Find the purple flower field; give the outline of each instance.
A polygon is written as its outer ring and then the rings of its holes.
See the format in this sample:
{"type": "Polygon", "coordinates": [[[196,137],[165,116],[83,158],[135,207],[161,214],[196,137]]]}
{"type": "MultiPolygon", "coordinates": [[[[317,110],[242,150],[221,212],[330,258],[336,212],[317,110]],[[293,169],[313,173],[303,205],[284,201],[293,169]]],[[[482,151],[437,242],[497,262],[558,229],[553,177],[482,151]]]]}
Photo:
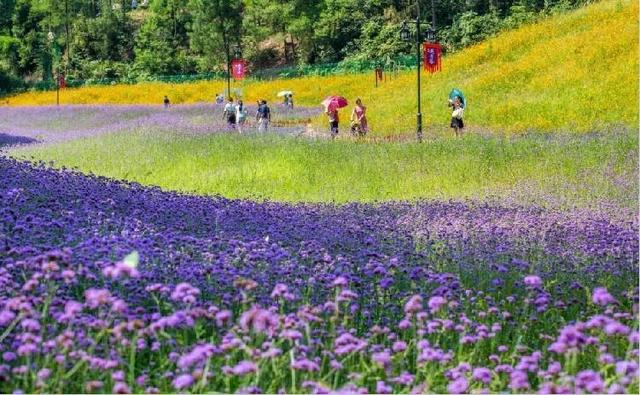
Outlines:
{"type": "Polygon", "coordinates": [[[638,219],[623,223],[593,212],[565,212],[487,203],[441,202],[329,205],[288,205],[192,196],[0,158],[0,392],[64,392],[125,393],[129,392],[350,393],[496,392],[531,393],[637,393],[639,380],[638,283],[638,219]]]}
{"type": "MultiPolygon", "coordinates": [[[[85,137],[94,137],[106,133],[128,131],[144,128],[156,131],[174,131],[193,135],[220,132],[228,129],[222,115],[223,107],[209,104],[197,104],[195,105],[177,105],[167,109],[157,106],[133,105],[84,105],[29,107],[0,107],[0,146],[38,142],[55,143],[85,137]]],[[[284,109],[280,106],[273,106],[273,131],[285,134],[297,134],[304,130],[306,121],[320,113],[320,109],[300,107],[293,110],[284,109]]],[[[249,121],[245,128],[246,132],[255,131],[255,126],[252,122],[257,106],[248,104],[249,121]]]]}

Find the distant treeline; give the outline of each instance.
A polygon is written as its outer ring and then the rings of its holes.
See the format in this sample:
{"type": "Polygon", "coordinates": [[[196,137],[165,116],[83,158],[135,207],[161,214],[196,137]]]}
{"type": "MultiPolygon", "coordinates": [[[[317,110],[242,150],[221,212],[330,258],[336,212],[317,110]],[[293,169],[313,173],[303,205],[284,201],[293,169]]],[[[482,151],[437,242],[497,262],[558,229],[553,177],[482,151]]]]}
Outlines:
{"type": "MultiPolygon", "coordinates": [[[[225,70],[228,61],[237,55],[242,56],[253,70],[294,65],[309,65],[336,63],[355,69],[360,66],[405,57],[412,49],[411,44],[401,41],[399,32],[402,21],[416,17],[415,0],[122,0],[0,0],[0,92],[7,92],[40,82],[52,81],[59,70],[71,80],[146,79],[161,75],[216,73],[225,70]]],[[[434,12],[438,39],[448,51],[453,51],[484,39],[505,28],[512,28],[550,13],[560,12],[591,2],[587,0],[422,0],[420,4],[424,22],[431,22],[434,12]]]]}

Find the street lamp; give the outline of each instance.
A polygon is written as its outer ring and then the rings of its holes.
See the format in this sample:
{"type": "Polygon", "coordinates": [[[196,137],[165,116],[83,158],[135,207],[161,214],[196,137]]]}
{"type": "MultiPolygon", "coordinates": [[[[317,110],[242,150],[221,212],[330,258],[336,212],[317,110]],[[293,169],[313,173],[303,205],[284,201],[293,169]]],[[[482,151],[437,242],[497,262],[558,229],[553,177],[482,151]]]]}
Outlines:
{"type": "Polygon", "coordinates": [[[411,35],[409,31],[408,26],[406,21],[403,21],[403,22],[401,26],[400,33],[401,40],[407,42],[411,41],[411,35]]]}
{"type": "Polygon", "coordinates": [[[436,32],[431,26],[427,29],[426,33],[426,37],[427,41],[432,42],[434,42],[436,37],[436,32]]]}
{"type": "MultiPolygon", "coordinates": [[[[416,49],[417,75],[417,126],[416,135],[419,142],[421,142],[423,137],[421,103],[421,55],[422,57],[421,49],[423,38],[421,31],[421,27],[422,23],[420,19],[420,1],[417,0],[416,4],[417,14],[415,21],[410,21],[410,23],[415,23],[416,29],[415,39],[416,49]]],[[[403,21],[400,31],[400,39],[406,42],[411,42],[413,38],[411,33],[409,30],[407,21],[403,21]]],[[[425,37],[428,41],[435,41],[435,33],[434,26],[428,26],[425,37]]]]}
{"type": "MultiPolygon", "coordinates": [[[[51,60],[52,68],[53,70],[53,64],[54,58],[53,53],[55,53],[54,44],[55,46],[55,34],[50,30],[47,35],[47,37],[50,47],[52,51],[51,60]]],[[[56,89],[56,105],[59,105],[59,101],[60,79],[60,75],[59,64],[57,68],[56,67],[57,72],[55,77],[56,89]]]]}

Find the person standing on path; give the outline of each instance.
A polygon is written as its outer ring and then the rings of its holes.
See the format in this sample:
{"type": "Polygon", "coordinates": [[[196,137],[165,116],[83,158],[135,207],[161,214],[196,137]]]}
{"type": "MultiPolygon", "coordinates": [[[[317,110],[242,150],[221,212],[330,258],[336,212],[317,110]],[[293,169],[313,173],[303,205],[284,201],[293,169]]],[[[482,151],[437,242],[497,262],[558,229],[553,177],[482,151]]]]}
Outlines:
{"type": "Polygon", "coordinates": [[[163,104],[164,102],[164,107],[165,109],[170,107],[170,101],[168,97],[168,96],[165,95],[164,97],[163,104]]]}
{"type": "Polygon", "coordinates": [[[239,133],[242,133],[242,129],[245,123],[247,114],[247,110],[245,106],[243,105],[243,101],[238,99],[238,103],[236,107],[236,121],[237,129],[239,133]]]}
{"type": "Polygon", "coordinates": [[[461,100],[459,96],[456,96],[453,101],[449,100],[449,106],[453,108],[451,122],[450,126],[453,128],[456,136],[461,136],[463,132],[464,125],[463,120],[464,108],[461,100]]]}
{"type": "Polygon", "coordinates": [[[361,99],[357,97],[356,101],[356,105],[353,110],[351,116],[351,122],[357,124],[359,128],[359,135],[366,135],[368,131],[368,124],[366,116],[366,107],[362,103],[361,99]]]}
{"type": "Polygon", "coordinates": [[[262,133],[267,131],[270,120],[270,109],[267,105],[266,100],[261,100],[260,104],[256,113],[256,117],[258,128],[258,132],[262,133]]]}
{"type": "Polygon", "coordinates": [[[223,114],[223,118],[226,118],[227,122],[227,126],[229,130],[233,130],[235,128],[236,118],[236,109],[231,96],[224,108],[223,114]]]}
{"type": "Polygon", "coordinates": [[[328,108],[326,112],[327,117],[328,115],[331,137],[332,139],[336,137],[339,131],[339,116],[337,107],[333,107],[335,108],[328,108]]]}

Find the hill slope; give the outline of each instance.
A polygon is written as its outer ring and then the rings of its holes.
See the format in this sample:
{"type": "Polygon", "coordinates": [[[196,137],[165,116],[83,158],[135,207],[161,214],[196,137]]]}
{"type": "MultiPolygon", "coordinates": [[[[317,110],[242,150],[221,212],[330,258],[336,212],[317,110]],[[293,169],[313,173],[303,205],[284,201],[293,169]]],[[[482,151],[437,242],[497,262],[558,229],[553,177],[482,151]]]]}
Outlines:
{"type": "MultiPolygon", "coordinates": [[[[431,127],[446,127],[449,115],[446,105],[447,92],[455,86],[464,91],[470,103],[466,116],[467,123],[475,128],[489,128],[510,131],[565,129],[579,131],[602,129],[608,125],[621,124],[635,128],[638,122],[638,3],[630,0],[606,0],[567,14],[551,17],[537,23],[504,33],[492,39],[445,58],[442,72],[423,77],[423,110],[426,123],[431,127]]],[[[297,105],[317,105],[325,95],[340,94],[352,100],[360,96],[369,108],[371,128],[377,133],[387,135],[410,133],[415,129],[415,72],[406,71],[375,88],[373,74],[314,77],[264,82],[249,81],[235,86],[241,88],[247,101],[252,102],[258,98],[275,99],[275,93],[283,88],[295,90],[297,105]]],[[[130,86],[90,87],[64,91],[61,95],[63,103],[160,103],[163,95],[167,93],[174,103],[188,103],[212,100],[215,93],[224,91],[223,81],[176,85],[153,83],[130,86]]],[[[26,93],[7,99],[9,105],[38,105],[55,103],[55,92],[26,93]]]]}

